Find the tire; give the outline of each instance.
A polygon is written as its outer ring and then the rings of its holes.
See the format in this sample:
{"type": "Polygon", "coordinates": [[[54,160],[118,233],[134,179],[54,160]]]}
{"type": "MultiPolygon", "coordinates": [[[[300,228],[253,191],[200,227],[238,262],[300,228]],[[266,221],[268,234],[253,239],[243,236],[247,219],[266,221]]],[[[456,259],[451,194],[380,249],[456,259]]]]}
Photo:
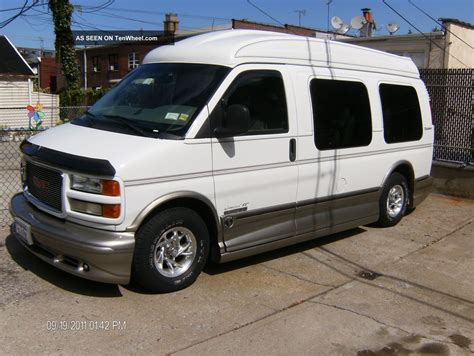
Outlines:
{"type": "Polygon", "coordinates": [[[188,208],[171,208],[161,212],[154,216],[139,229],[136,235],[136,241],[132,266],[132,280],[148,291],[155,293],[178,291],[189,286],[195,281],[205,265],[209,252],[209,235],[207,227],[201,218],[195,211],[188,208]]]}
{"type": "Polygon", "coordinates": [[[383,187],[379,203],[379,209],[380,213],[377,225],[384,227],[389,227],[394,226],[399,223],[406,212],[409,200],[409,191],[406,177],[396,172],[390,175],[383,187]]]}

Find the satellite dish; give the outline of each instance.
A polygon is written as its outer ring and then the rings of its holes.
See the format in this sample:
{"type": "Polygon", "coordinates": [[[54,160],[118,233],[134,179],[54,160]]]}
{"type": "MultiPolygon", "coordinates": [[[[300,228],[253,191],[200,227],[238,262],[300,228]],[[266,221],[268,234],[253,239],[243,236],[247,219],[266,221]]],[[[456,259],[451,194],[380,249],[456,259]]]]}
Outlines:
{"type": "Polygon", "coordinates": [[[358,30],[362,28],[366,22],[365,18],[362,16],[356,16],[352,18],[351,23],[351,27],[358,30]]]}
{"type": "Polygon", "coordinates": [[[331,18],[331,24],[333,28],[337,30],[340,29],[343,24],[343,20],[339,17],[337,16],[335,16],[331,18]]]}
{"type": "Polygon", "coordinates": [[[343,23],[340,28],[335,31],[339,34],[345,34],[350,30],[351,26],[348,24],[343,23]]]}
{"type": "Polygon", "coordinates": [[[391,35],[397,31],[399,30],[400,26],[396,23],[388,23],[386,26],[388,31],[390,34],[391,35]]]}

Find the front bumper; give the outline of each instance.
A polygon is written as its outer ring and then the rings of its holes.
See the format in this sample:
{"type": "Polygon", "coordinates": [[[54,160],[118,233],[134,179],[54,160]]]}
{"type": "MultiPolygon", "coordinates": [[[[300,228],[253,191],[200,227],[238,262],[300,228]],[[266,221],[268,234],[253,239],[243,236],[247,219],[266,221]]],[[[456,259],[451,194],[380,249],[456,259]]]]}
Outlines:
{"type": "Polygon", "coordinates": [[[29,251],[46,262],[60,269],[77,276],[92,280],[108,283],[128,284],[130,280],[131,268],[135,240],[133,232],[114,232],[101,230],[83,226],[56,218],[40,211],[30,204],[21,193],[12,198],[10,205],[10,212],[13,217],[19,218],[30,225],[34,245],[28,245],[15,233],[12,225],[12,233],[29,251]]]}

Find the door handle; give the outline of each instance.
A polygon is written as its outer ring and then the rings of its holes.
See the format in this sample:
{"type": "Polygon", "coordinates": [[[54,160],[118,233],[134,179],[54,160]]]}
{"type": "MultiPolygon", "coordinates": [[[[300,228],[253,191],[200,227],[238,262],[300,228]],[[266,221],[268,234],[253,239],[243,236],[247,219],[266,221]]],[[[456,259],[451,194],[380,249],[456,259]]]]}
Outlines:
{"type": "Polygon", "coordinates": [[[290,138],[289,149],[289,159],[292,163],[293,162],[296,160],[296,141],[293,137],[291,140],[290,138]]]}

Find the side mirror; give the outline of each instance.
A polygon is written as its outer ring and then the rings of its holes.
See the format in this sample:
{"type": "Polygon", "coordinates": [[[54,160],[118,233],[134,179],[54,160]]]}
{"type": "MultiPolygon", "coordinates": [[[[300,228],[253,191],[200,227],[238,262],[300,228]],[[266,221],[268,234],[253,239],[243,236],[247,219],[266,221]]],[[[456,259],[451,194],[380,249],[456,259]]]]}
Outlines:
{"type": "Polygon", "coordinates": [[[250,114],[248,109],[245,105],[235,104],[227,107],[224,118],[222,127],[218,127],[214,129],[214,134],[216,138],[225,137],[229,137],[234,136],[248,132],[250,124],[250,114]]]}

